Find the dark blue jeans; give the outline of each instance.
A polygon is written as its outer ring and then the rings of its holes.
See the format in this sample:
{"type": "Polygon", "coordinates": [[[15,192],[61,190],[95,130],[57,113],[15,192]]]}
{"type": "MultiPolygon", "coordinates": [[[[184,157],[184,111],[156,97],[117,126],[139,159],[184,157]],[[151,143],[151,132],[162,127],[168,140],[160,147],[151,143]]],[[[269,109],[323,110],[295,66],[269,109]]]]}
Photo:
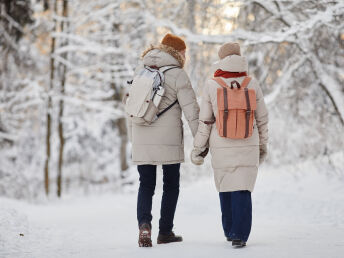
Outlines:
{"type": "Polygon", "coordinates": [[[222,216],[222,223],[224,232],[226,237],[230,237],[232,239],[239,239],[246,242],[248,239],[251,230],[252,220],[252,207],[251,192],[247,191],[236,191],[232,192],[219,192],[222,216]]]}
{"type": "MultiPolygon", "coordinates": [[[[159,233],[166,234],[172,231],[175,212],[179,194],[180,166],[179,162],[178,164],[163,165],[163,194],[161,203],[161,207],[159,225],[159,233]]],[[[138,193],[137,210],[137,217],[139,226],[143,223],[147,223],[151,225],[152,217],[151,210],[152,212],[152,199],[155,191],[156,181],[156,165],[138,165],[138,171],[140,175],[140,185],[138,193]]]]}

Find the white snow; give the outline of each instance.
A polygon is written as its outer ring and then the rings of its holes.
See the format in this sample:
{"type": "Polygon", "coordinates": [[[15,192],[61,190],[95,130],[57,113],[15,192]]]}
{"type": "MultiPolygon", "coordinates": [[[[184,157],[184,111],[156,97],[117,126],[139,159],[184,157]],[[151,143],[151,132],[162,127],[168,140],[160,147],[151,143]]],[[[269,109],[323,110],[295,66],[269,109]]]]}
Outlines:
{"type": "Polygon", "coordinates": [[[61,200],[52,200],[48,203],[32,204],[1,198],[0,203],[1,207],[0,218],[0,258],[15,257],[31,257],[35,258],[72,257],[187,257],[305,257],[344,257],[344,195],[343,182],[336,177],[329,178],[326,174],[310,171],[293,171],[288,167],[278,169],[263,167],[260,172],[253,196],[253,227],[246,249],[233,249],[223,236],[220,218],[220,210],[218,196],[211,177],[206,177],[192,184],[188,182],[182,183],[180,197],[175,220],[175,233],[183,235],[185,242],[165,245],[156,245],[161,192],[161,175],[159,175],[153,210],[153,248],[139,248],[137,244],[136,199],[136,185],[131,190],[119,194],[82,197],[66,197],[61,200]]]}

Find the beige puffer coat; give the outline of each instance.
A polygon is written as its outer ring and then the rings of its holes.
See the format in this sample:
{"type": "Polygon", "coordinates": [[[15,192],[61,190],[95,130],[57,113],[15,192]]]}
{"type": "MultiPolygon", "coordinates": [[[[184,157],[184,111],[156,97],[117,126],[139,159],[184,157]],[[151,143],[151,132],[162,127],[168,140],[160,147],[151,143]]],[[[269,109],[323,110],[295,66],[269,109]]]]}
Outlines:
{"type": "MultiPolygon", "coordinates": [[[[247,88],[255,88],[256,94],[257,108],[255,112],[254,128],[252,136],[246,139],[232,139],[220,137],[215,124],[206,125],[203,121],[215,121],[217,113],[217,88],[221,88],[215,81],[211,79],[207,81],[202,93],[202,102],[201,104],[199,128],[194,140],[194,146],[197,148],[203,148],[209,145],[212,158],[212,166],[214,170],[214,176],[216,187],[219,192],[226,192],[242,190],[246,190],[253,191],[257,175],[259,162],[259,145],[268,143],[268,113],[262,92],[257,80],[252,79],[247,88]]],[[[239,72],[247,71],[247,63],[244,57],[236,55],[232,55],[221,60],[214,65],[213,70],[220,69],[224,71],[239,72]]],[[[221,78],[229,85],[234,78],[227,79],[221,78]]],[[[235,78],[240,84],[243,81],[244,77],[235,78]]]]}
{"type": "Polygon", "coordinates": [[[137,69],[138,72],[144,65],[162,67],[162,66],[173,65],[179,66],[181,68],[175,68],[165,72],[165,95],[160,104],[158,112],[161,112],[178,98],[178,103],[162,115],[150,125],[139,125],[132,123],[127,118],[128,124],[129,139],[132,143],[132,155],[133,163],[137,165],[148,164],[156,165],[167,164],[171,164],[184,162],[184,146],[183,135],[182,110],[194,136],[196,134],[198,126],[199,107],[197,103],[196,97],[187,74],[182,68],[184,64],[184,60],[180,54],[172,48],[164,45],[150,48],[143,53],[143,63],[137,69]]]}

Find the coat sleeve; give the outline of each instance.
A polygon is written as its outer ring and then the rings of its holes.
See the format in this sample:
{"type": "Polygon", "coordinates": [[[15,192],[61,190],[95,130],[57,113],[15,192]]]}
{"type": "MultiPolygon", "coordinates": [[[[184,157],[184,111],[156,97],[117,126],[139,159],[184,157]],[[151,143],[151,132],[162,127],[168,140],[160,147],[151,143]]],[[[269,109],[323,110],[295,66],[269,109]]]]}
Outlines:
{"type": "Polygon", "coordinates": [[[202,95],[201,107],[200,110],[199,123],[198,130],[195,137],[194,142],[194,147],[199,148],[209,147],[208,146],[208,142],[212,127],[212,123],[210,123],[215,121],[215,118],[209,93],[209,87],[210,81],[208,81],[204,87],[202,95]]]}
{"type": "Polygon", "coordinates": [[[263,94],[261,89],[257,81],[255,79],[256,85],[256,98],[257,108],[255,112],[255,116],[256,122],[258,128],[259,136],[259,143],[260,145],[267,144],[268,142],[268,111],[265,103],[263,94]]]}
{"type": "Polygon", "coordinates": [[[197,132],[199,115],[199,108],[194,90],[193,89],[190,81],[187,75],[183,69],[178,75],[176,80],[177,98],[180,106],[188,123],[191,130],[193,136],[195,136],[196,132],[197,132]]]}

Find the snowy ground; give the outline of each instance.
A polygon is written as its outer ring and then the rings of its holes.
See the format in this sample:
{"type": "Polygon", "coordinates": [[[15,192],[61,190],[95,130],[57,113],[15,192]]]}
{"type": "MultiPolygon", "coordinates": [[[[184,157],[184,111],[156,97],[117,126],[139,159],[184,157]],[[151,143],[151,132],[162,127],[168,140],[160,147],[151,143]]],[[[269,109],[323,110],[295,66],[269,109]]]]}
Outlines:
{"type": "MultiPolygon", "coordinates": [[[[102,195],[80,198],[65,198],[61,201],[55,200],[48,204],[35,205],[7,199],[0,199],[0,258],[16,258],[25,257],[35,258],[72,257],[119,257],[217,257],[313,257],[344,257],[344,183],[335,178],[330,178],[309,171],[302,174],[281,170],[275,171],[271,168],[260,171],[253,198],[254,219],[251,236],[246,249],[234,249],[224,239],[220,222],[220,213],[218,197],[211,178],[206,178],[192,184],[182,186],[175,222],[175,232],[184,236],[184,242],[166,245],[156,245],[151,249],[137,248],[136,205],[136,194],[130,194],[102,195]]],[[[154,201],[153,235],[155,244],[156,238],[161,190],[158,188],[154,201]]]]}

